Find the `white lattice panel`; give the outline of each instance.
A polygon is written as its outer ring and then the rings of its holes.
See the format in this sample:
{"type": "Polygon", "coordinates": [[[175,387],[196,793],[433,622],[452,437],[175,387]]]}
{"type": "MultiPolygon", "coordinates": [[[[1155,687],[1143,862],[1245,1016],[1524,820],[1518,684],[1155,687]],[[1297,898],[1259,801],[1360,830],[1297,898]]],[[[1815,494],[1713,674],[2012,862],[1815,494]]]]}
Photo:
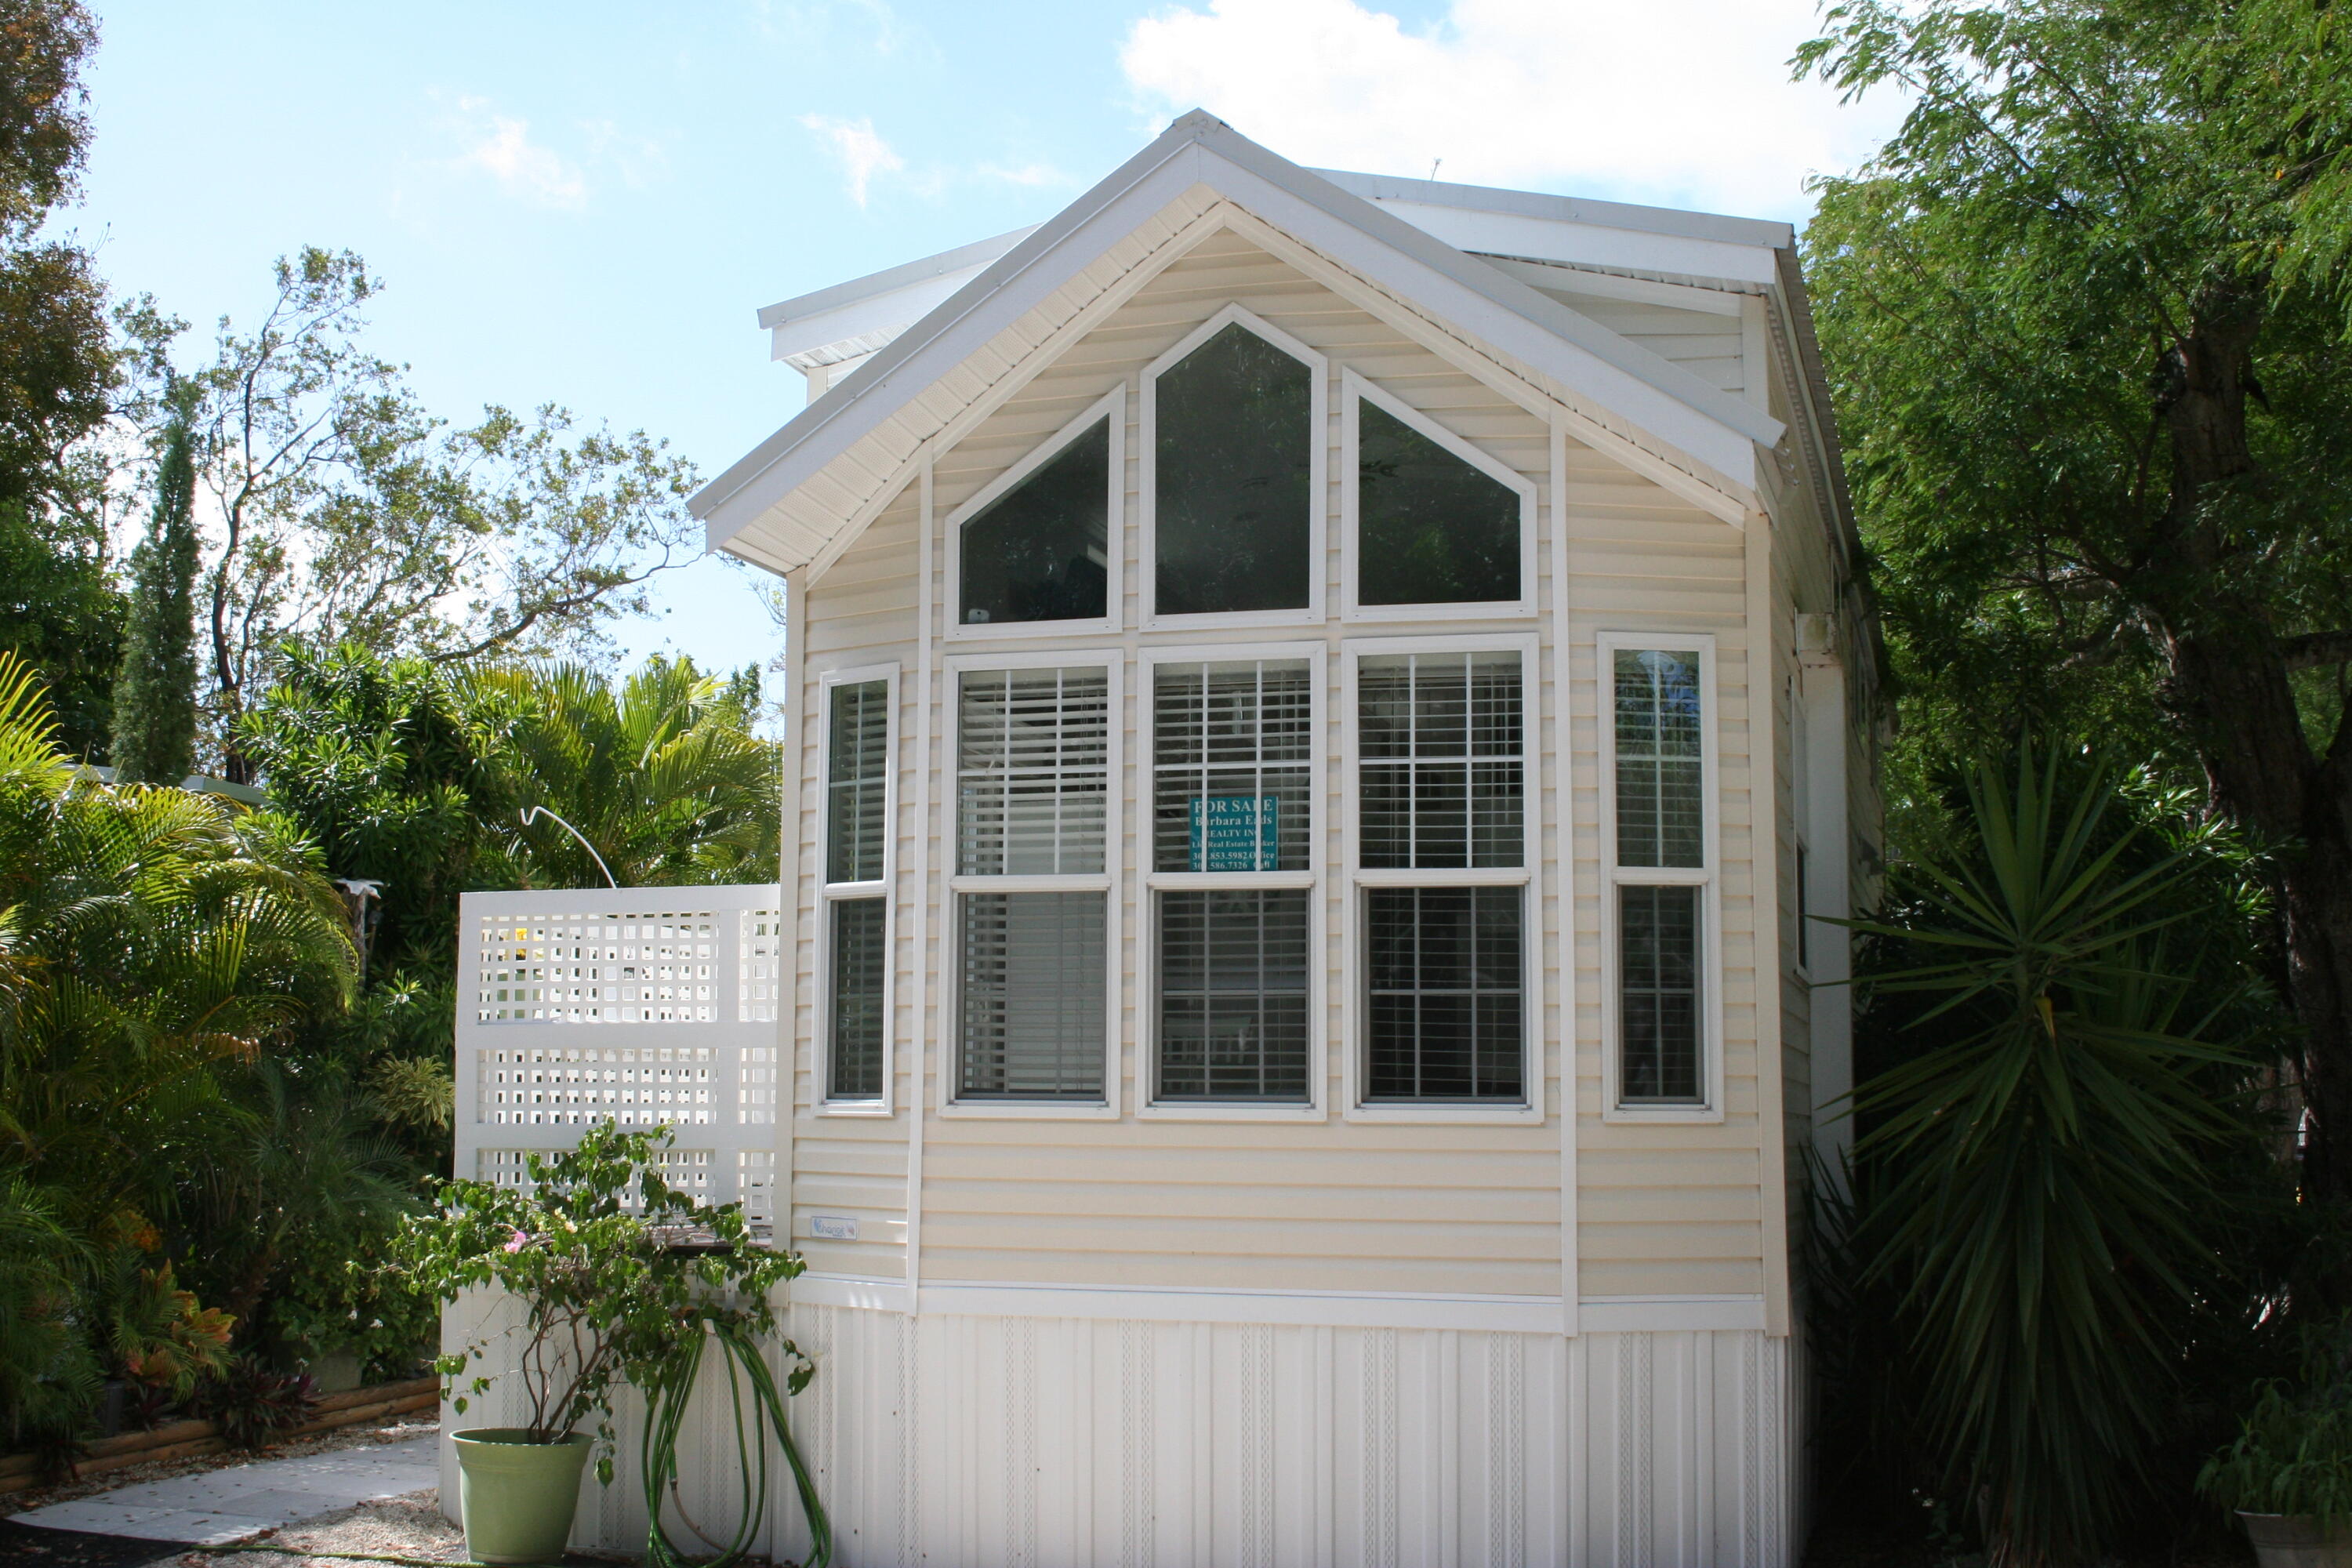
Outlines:
{"type": "Polygon", "coordinates": [[[522,1182],[524,1153],[569,1146],[588,1127],[604,1121],[632,1130],[668,1127],[675,1132],[673,1184],[711,1202],[746,1201],[772,1211],[780,1069],[782,928],[776,888],[754,886],[466,895],[463,900],[457,1169],[510,1184],[522,1182]]]}
{"type": "MultiPolygon", "coordinates": [[[[673,1147],[660,1152],[655,1163],[666,1184],[702,1202],[714,1202],[714,1173],[725,1173],[711,1150],[673,1147]]],[[[478,1150],[476,1178],[498,1186],[528,1193],[532,1187],[527,1163],[531,1154],[549,1159],[562,1151],[559,1148],[484,1148],[478,1150]]],[[[627,1205],[633,1211],[642,1205],[633,1196],[627,1205]]]]}

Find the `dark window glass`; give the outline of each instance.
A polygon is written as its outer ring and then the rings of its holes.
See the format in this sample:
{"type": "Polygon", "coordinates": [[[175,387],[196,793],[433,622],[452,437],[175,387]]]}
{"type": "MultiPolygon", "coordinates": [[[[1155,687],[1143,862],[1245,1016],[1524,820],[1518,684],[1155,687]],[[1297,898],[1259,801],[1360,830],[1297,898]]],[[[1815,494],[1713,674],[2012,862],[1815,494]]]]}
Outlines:
{"type": "Polygon", "coordinates": [[[885,900],[878,899],[840,900],[832,902],[832,1004],[829,1098],[841,1099],[877,1099],[882,1094],[883,994],[887,954],[885,940],[885,900]]]}
{"type": "Polygon", "coordinates": [[[1106,1017],[1105,894],[1089,891],[1068,893],[963,894],[960,899],[961,950],[960,1098],[1103,1099],[1106,1017]]]}
{"type": "Polygon", "coordinates": [[[1307,895],[1305,889],[1165,891],[1159,895],[1160,958],[1159,1097],[1170,1100],[1306,1100],[1309,1098],[1307,1006],[1307,895]]]}
{"type": "Polygon", "coordinates": [[[832,688],[827,777],[830,798],[827,826],[826,879],[833,883],[875,880],[884,875],[884,811],[887,755],[887,683],[877,680],[832,688]]]}
{"type": "Polygon", "coordinates": [[[1358,401],[1358,588],[1360,603],[1370,605],[1513,601],[1521,598],[1520,497],[1517,492],[1368,400],[1358,401]]]}
{"type": "Polygon", "coordinates": [[[1620,889],[1620,1004],[1622,1044],[1622,1100],[1626,1104],[1689,1104],[1700,1102],[1699,941],[1700,889],[1691,886],[1626,886],[1620,889]]]}
{"type": "Polygon", "coordinates": [[[1157,379],[1155,393],[1156,610],[1164,615],[1303,608],[1308,604],[1312,374],[1307,366],[1236,323],[1223,329],[1157,379]]]}
{"type": "Polygon", "coordinates": [[[960,619],[968,624],[1101,618],[1107,615],[1107,590],[1109,430],[1108,419],[1089,428],[961,527],[960,619]]]}
{"type": "Polygon", "coordinates": [[[1160,871],[1216,870],[1245,872],[1302,869],[1307,867],[1312,703],[1307,665],[1297,661],[1158,665],[1154,696],[1154,868],[1160,871]]]}
{"type": "Polygon", "coordinates": [[[1515,887],[1513,888],[1378,889],[1366,890],[1368,983],[1367,1099],[1373,1100],[1523,1100],[1522,889],[1515,887]]]}
{"type": "Polygon", "coordinates": [[[1638,868],[1700,868],[1704,863],[1703,763],[1699,660],[1696,652],[1621,649],[1613,655],[1615,776],[1619,865],[1638,868]]]}
{"type": "Polygon", "coordinates": [[[1359,662],[1361,863],[1366,868],[1520,867],[1525,860],[1523,710],[1519,655],[1498,653],[1370,657],[1359,662]]]}

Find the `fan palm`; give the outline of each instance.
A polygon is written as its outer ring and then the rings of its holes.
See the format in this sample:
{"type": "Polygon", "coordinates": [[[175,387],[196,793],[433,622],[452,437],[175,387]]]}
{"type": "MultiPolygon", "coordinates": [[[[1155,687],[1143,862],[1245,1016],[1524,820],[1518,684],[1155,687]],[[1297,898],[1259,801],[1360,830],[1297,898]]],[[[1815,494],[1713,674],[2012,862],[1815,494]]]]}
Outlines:
{"type": "Polygon", "coordinates": [[[2027,749],[2010,780],[1990,763],[1969,779],[1965,841],[1898,870],[1896,921],[1859,925],[1904,955],[1904,966],[1871,981],[1874,996],[1913,994],[1914,1027],[1937,1043],[1861,1087],[1855,1104],[1870,1126],[1855,1154],[1874,1166],[1867,1279],[1895,1284],[1924,1373],[1925,1412],[1954,1479],[1980,1510],[1996,1562],[2035,1564],[2088,1559],[2146,1452],[2179,1353],[2168,1332],[2212,1247],[2213,1204],[2200,1205],[2214,1149],[2242,1127],[2216,1091],[2245,1065],[2224,1041],[2230,987],[2205,981],[2173,928],[2200,902],[2188,856],[2147,845],[2125,823],[2113,769],[2036,760],[2027,749]]]}
{"type": "Polygon", "coordinates": [[[473,677],[474,710],[499,734],[493,753],[507,795],[522,807],[540,806],[560,816],[507,827],[517,885],[593,888],[605,880],[597,860],[624,886],[773,880],[780,853],[779,748],[751,732],[748,700],[719,679],[700,674],[691,661],[656,658],[615,689],[593,671],[576,665],[485,670],[473,677]],[[565,823],[593,847],[593,855],[565,829],[565,823]]]}

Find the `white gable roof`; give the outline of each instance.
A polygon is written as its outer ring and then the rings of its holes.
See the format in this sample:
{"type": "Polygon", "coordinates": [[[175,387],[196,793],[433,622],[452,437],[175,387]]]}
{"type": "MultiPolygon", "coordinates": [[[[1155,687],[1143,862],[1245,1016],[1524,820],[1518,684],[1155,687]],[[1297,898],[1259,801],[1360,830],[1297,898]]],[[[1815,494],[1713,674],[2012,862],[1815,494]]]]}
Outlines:
{"type": "Polygon", "coordinates": [[[1279,158],[1206,113],[1193,111],[1048,223],[763,310],[781,358],[804,353],[815,364],[870,354],[856,370],[692,498],[713,545],[780,571],[828,557],[885,498],[939,421],[935,416],[904,417],[923,393],[1187,192],[1202,186],[1524,366],[1572,405],[1589,406],[1658,460],[1738,506],[1754,492],[1759,450],[1780,443],[1784,426],[1746,400],[1717,389],[1471,253],[1469,248],[1558,263],[1765,285],[1791,237],[1784,225],[1365,175],[1318,174],[1279,158]],[[797,490],[824,475],[827,505],[795,504],[797,490]],[[921,304],[930,308],[877,350],[868,345],[921,304]]]}

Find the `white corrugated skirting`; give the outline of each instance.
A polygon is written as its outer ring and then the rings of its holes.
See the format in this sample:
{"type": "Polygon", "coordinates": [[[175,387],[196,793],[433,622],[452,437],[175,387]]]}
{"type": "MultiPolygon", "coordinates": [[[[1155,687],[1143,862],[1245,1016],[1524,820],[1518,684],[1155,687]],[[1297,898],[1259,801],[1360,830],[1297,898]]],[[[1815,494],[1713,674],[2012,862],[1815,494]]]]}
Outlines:
{"type": "MultiPolygon", "coordinates": [[[[835,1524],[838,1563],[1013,1568],[1101,1564],[1131,1568],[1590,1564],[1596,1568],[1778,1568],[1795,1560],[1798,1469],[1790,1341],[1744,1329],[1559,1334],[924,1313],[797,1303],[791,1332],[820,1369],[792,1416],[835,1524]]],[[[681,1457],[687,1512],[714,1531],[733,1521],[733,1429],[723,1391],[707,1388],[681,1457]]],[[[609,1491],[587,1482],[574,1545],[635,1552],[644,1543],[634,1406],[625,1411],[621,1477],[609,1491]]],[[[787,1482],[778,1478],[775,1553],[797,1556],[803,1540],[787,1482]]],[[[455,1467],[444,1445],[444,1507],[455,1510],[455,1467]]]]}

